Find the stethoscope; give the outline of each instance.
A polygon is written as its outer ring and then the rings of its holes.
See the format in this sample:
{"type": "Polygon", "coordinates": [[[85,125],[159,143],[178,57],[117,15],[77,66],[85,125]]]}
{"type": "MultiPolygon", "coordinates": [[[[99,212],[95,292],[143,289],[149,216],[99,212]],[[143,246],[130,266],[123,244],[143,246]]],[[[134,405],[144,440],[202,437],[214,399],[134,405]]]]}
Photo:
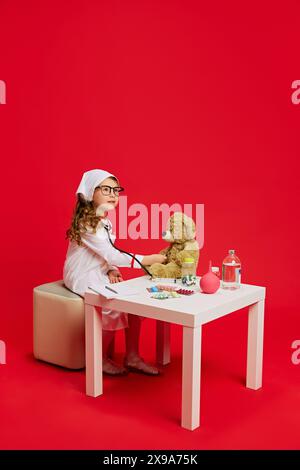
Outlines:
{"type": "Polygon", "coordinates": [[[112,241],[110,236],[110,232],[112,228],[112,224],[110,220],[108,218],[107,220],[107,226],[102,220],[102,224],[105,229],[106,229],[108,236],[110,242],[113,247],[119,251],[119,252],[124,253],[130,256],[138,262],[138,263],[141,267],[151,278],[152,280],[152,275],[144,265],[132,254],[128,252],[117,247],[112,241]]]}

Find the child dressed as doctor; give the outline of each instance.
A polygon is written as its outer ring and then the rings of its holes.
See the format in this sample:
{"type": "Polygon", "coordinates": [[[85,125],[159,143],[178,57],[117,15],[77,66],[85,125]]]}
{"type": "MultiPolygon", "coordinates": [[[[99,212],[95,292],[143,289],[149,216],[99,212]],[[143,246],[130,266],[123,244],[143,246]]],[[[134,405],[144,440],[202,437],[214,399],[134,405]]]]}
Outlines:
{"type": "MultiPolygon", "coordinates": [[[[69,244],[63,270],[63,277],[65,286],[74,292],[84,297],[84,293],[91,287],[95,289],[102,284],[119,282],[123,280],[118,267],[129,267],[140,268],[139,264],[129,255],[120,252],[111,245],[104,225],[108,225],[107,211],[115,209],[119,201],[119,194],[123,189],[114,175],[104,170],[96,169],[84,173],[76,193],[77,201],[70,228],[66,231],[69,244]]],[[[126,374],[129,370],[135,372],[140,372],[150,375],[159,375],[159,370],[155,367],[146,363],[139,354],[139,341],[142,317],[118,311],[102,308],[103,345],[103,372],[112,375],[126,374]],[[124,366],[117,364],[108,357],[108,352],[116,330],[125,329],[126,354],[124,360],[124,366]]],[[[145,255],[134,255],[143,265],[151,265],[156,262],[162,263],[166,262],[166,256],[158,254],[145,255]]],[[[115,243],[115,236],[110,229],[110,237],[115,243]]]]}

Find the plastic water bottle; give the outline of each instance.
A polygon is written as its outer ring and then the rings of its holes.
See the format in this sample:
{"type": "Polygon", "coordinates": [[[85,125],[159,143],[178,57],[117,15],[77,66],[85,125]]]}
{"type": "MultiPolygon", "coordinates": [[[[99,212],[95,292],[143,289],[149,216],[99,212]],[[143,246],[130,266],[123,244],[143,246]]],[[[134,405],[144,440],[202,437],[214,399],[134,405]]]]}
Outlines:
{"type": "Polygon", "coordinates": [[[239,288],[241,284],[241,263],[239,259],[235,254],[235,250],[229,250],[228,254],[223,261],[222,268],[222,289],[228,289],[233,290],[239,288]]]}

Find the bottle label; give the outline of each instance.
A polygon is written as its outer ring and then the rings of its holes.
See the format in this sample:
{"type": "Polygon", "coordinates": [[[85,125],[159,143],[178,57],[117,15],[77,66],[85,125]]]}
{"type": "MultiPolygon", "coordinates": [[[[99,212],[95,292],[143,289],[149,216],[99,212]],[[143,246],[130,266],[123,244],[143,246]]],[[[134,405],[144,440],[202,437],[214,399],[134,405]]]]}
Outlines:
{"type": "Polygon", "coordinates": [[[237,266],[233,266],[232,264],[227,263],[223,263],[222,268],[222,281],[226,284],[241,284],[241,265],[237,266]]]}

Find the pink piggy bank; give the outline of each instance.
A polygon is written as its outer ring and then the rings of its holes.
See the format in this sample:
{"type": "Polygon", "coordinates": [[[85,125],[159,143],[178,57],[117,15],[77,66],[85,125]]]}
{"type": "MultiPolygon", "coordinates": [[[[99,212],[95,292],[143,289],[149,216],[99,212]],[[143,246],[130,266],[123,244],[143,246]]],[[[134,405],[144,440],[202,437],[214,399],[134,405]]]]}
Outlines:
{"type": "Polygon", "coordinates": [[[209,266],[209,270],[206,274],[201,277],[200,282],[200,287],[203,293],[207,293],[210,294],[214,293],[219,289],[220,285],[220,281],[219,277],[212,272],[212,263],[210,260],[209,266]]]}

